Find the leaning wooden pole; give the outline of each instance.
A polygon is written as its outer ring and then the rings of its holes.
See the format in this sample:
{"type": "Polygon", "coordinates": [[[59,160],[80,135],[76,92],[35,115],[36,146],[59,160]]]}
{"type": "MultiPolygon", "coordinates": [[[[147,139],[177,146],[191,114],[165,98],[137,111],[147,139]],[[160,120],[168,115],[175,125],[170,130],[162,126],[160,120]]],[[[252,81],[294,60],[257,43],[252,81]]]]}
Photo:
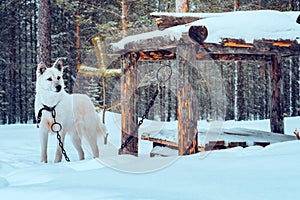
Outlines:
{"type": "Polygon", "coordinates": [[[192,44],[181,44],[177,46],[177,57],[178,81],[177,85],[178,97],[177,95],[178,103],[178,139],[179,155],[187,155],[199,152],[198,151],[198,128],[197,130],[198,113],[197,98],[196,93],[193,89],[193,84],[196,82],[193,79],[195,70],[191,70],[195,67],[196,56],[195,49],[192,44]]]}

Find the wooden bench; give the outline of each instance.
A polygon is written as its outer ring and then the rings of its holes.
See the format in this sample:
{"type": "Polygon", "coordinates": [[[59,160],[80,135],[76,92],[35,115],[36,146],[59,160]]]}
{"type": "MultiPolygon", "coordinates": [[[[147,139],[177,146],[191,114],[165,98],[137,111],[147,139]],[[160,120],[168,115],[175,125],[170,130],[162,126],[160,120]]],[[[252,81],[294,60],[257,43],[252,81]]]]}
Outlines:
{"type": "MultiPolygon", "coordinates": [[[[146,140],[152,142],[153,142],[153,149],[155,149],[157,147],[164,147],[178,151],[178,143],[162,139],[160,139],[148,136],[142,135],[141,138],[142,140],[146,140]]],[[[150,152],[150,157],[156,156],[158,156],[156,155],[164,157],[169,155],[166,155],[159,153],[150,152]]],[[[204,150],[204,148],[200,146],[198,146],[198,150],[199,152],[204,150]]]]}
{"type": "MultiPolygon", "coordinates": [[[[240,146],[244,148],[252,145],[265,147],[272,143],[294,140],[297,139],[293,136],[278,134],[276,134],[269,132],[257,130],[241,128],[234,128],[230,129],[225,129],[220,133],[217,134],[215,139],[219,140],[208,141],[202,146],[198,146],[198,152],[204,151],[217,150],[231,148],[240,146]]],[[[153,156],[157,155],[162,156],[169,156],[164,154],[160,152],[167,152],[162,149],[167,148],[173,150],[172,155],[178,155],[178,146],[176,134],[179,134],[175,131],[171,130],[165,130],[160,132],[152,133],[142,133],[141,139],[153,142],[153,149],[156,148],[150,155],[153,156]],[[162,151],[156,151],[160,146],[162,151]]],[[[199,130],[198,137],[199,137],[202,142],[206,137],[207,132],[199,130]],[[202,133],[202,139],[200,138],[202,133]]]]}
{"type": "Polygon", "coordinates": [[[227,148],[231,148],[240,146],[241,147],[246,148],[244,147],[248,147],[247,143],[245,142],[230,142],[229,141],[228,146],[227,148]]]}
{"type": "Polygon", "coordinates": [[[271,144],[269,143],[271,142],[254,142],[253,145],[256,146],[260,146],[265,147],[271,144]]]}
{"type": "Polygon", "coordinates": [[[205,148],[204,149],[205,151],[216,150],[226,149],[225,142],[224,140],[220,141],[209,141],[209,143],[207,144],[205,144],[205,148]]]}

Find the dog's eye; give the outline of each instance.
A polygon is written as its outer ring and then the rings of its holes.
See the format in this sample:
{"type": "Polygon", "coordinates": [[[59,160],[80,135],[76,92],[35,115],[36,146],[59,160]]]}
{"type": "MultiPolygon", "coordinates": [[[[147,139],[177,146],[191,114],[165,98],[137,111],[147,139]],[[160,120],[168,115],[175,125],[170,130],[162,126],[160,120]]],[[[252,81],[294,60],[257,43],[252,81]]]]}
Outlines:
{"type": "Polygon", "coordinates": [[[46,80],[51,81],[52,81],[52,78],[50,77],[46,80]]]}
{"type": "Polygon", "coordinates": [[[59,76],[58,75],[57,80],[60,80],[62,78],[59,76]]]}

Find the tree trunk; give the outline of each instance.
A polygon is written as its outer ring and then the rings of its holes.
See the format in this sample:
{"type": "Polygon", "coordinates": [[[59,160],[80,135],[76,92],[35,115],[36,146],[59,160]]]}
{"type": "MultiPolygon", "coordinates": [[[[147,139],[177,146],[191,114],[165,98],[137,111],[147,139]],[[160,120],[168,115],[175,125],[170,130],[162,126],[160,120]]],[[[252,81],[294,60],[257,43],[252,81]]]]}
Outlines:
{"type": "Polygon", "coordinates": [[[38,11],[39,20],[38,23],[38,39],[39,43],[38,56],[38,62],[44,62],[47,67],[51,67],[51,27],[50,23],[51,19],[50,12],[50,0],[39,0],[38,3],[39,6],[38,11]]]}
{"type": "MultiPolygon", "coordinates": [[[[28,80],[30,76],[28,76],[28,71],[29,71],[27,67],[28,65],[28,54],[29,50],[28,43],[29,45],[27,33],[29,32],[28,29],[28,24],[26,20],[25,19],[24,26],[25,39],[24,44],[25,45],[24,60],[25,72],[26,74],[24,78],[24,98],[22,102],[24,109],[20,111],[23,113],[23,119],[24,123],[27,123],[29,110],[29,106],[27,106],[29,101],[30,94],[29,93],[29,87],[28,80]]],[[[26,10],[28,9],[26,4],[27,2],[27,0],[24,0],[24,6],[26,9],[26,10]]]]}
{"type": "Polygon", "coordinates": [[[128,27],[128,9],[127,0],[122,0],[122,24],[125,37],[126,35],[127,37],[128,27]]]}
{"type": "Polygon", "coordinates": [[[282,61],[282,67],[283,85],[283,95],[284,93],[283,100],[283,105],[284,113],[288,115],[292,114],[291,113],[290,111],[291,103],[290,105],[291,99],[291,93],[290,74],[290,65],[291,65],[288,59],[284,58],[282,61]]]}
{"type": "Polygon", "coordinates": [[[240,4],[240,0],[234,0],[234,11],[238,11],[239,9],[240,4]]]}
{"type": "Polygon", "coordinates": [[[79,70],[79,68],[81,64],[80,53],[80,28],[79,24],[80,20],[80,16],[79,16],[80,14],[79,5],[75,13],[76,20],[75,21],[75,31],[76,35],[75,33],[76,40],[75,44],[76,48],[76,66],[78,72],[79,70]]]}
{"type": "Polygon", "coordinates": [[[300,9],[300,1],[298,0],[291,0],[290,2],[291,10],[294,11],[299,11],[300,9]]]}
{"type": "Polygon", "coordinates": [[[189,1],[187,0],[176,0],[176,12],[179,13],[183,13],[188,12],[189,8],[189,1]]]}
{"type": "MultiPolygon", "coordinates": [[[[37,24],[38,16],[36,15],[37,7],[37,0],[34,0],[33,6],[34,4],[34,6],[32,10],[32,16],[30,22],[30,30],[32,34],[30,34],[30,41],[31,47],[33,51],[31,53],[31,60],[30,58],[31,64],[37,64],[37,59],[36,55],[38,52],[38,43],[37,39],[38,23],[37,24]]],[[[36,121],[34,107],[34,98],[31,98],[31,114],[30,119],[33,119],[33,123],[36,123],[36,121]]],[[[35,67],[32,67],[31,72],[31,79],[32,81],[36,80],[36,78],[35,67]]],[[[34,91],[35,90],[31,91],[32,96],[34,96],[34,91]]]]}
{"type": "Polygon", "coordinates": [[[298,116],[299,112],[299,93],[300,91],[299,86],[299,82],[298,82],[300,78],[299,73],[299,58],[294,56],[291,59],[291,69],[292,71],[291,76],[292,74],[291,81],[291,97],[292,95],[291,102],[291,108],[292,108],[291,112],[291,116],[298,116]]]}
{"type": "Polygon", "coordinates": [[[13,24],[14,24],[10,29],[10,37],[11,35],[10,42],[10,73],[9,80],[8,97],[9,95],[8,105],[9,109],[8,110],[8,124],[12,124],[16,123],[16,105],[17,93],[16,89],[17,85],[16,80],[16,71],[15,67],[16,63],[16,53],[17,44],[16,35],[17,19],[17,13],[15,9],[13,12],[12,10],[13,24]]]}
{"type": "Polygon", "coordinates": [[[245,120],[246,117],[245,116],[246,112],[245,107],[244,90],[244,78],[243,67],[240,61],[238,61],[236,62],[237,72],[237,119],[238,121],[245,120]]]}
{"type": "Polygon", "coordinates": [[[227,88],[226,97],[227,101],[226,102],[226,111],[225,120],[234,120],[234,96],[235,92],[234,81],[234,66],[227,63],[227,65],[222,65],[224,66],[225,76],[224,75],[225,83],[225,88],[227,88]]]}
{"type": "Polygon", "coordinates": [[[262,7],[262,0],[258,0],[258,9],[261,9],[262,7]]]}

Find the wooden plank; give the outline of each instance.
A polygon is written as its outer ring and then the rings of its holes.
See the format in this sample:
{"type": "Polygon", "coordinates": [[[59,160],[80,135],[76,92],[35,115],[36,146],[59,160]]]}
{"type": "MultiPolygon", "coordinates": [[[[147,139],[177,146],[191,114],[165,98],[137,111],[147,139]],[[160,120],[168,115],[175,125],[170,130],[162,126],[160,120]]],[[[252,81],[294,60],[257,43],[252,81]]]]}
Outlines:
{"type": "Polygon", "coordinates": [[[125,142],[131,135],[132,137],[127,145],[123,149],[121,148],[120,154],[129,154],[137,156],[138,154],[138,131],[134,132],[135,128],[136,130],[138,120],[137,111],[138,106],[137,105],[138,95],[137,91],[138,83],[137,77],[138,73],[137,68],[137,55],[133,53],[122,56],[122,70],[123,74],[121,78],[121,108],[122,114],[121,116],[122,136],[121,140],[123,145],[125,142]]]}
{"type": "Polygon", "coordinates": [[[146,137],[142,136],[141,139],[150,141],[154,143],[158,143],[159,144],[168,146],[173,147],[174,147],[178,148],[178,144],[174,142],[160,139],[151,137],[146,137]]]}
{"type": "Polygon", "coordinates": [[[147,51],[141,51],[137,52],[138,56],[138,60],[169,60],[176,59],[176,56],[175,51],[177,51],[173,48],[166,50],[147,51]]]}
{"type": "Polygon", "coordinates": [[[204,150],[207,151],[215,150],[226,149],[225,142],[226,141],[223,140],[219,141],[209,141],[209,143],[207,144],[205,144],[205,146],[204,150]]]}
{"type": "Polygon", "coordinates": [[[238,147],[239,146],[243,147],[244,148],[249,146],[245,143],[247,142],[229,142],[228,144],[228,148],[238,147]]]}
{"type": "Polygon", "coordinates": [[[115,55],[110,53],[124,54],[134,52],[139,53],[139,60],[167,60],[176,59],[176,49],[180,41],[193,41],[200,45],[195,45],[197,60],[223,60],[227,61],[244,60],[254,60],[271,61],[270,57],[277,54],[284,56],[300,56],[300,45],[296,41],[276,40],[255,40],[253,44],[247,43],[242,40],[225,38],[221,44],[209,43],[205,43],[206,35],[205,29],[200,26],[191,26],[188,33],[182,33],[182,38],[180,40],[172,40],[167,36],[159,36],[143,41],[130,41],[125,44],[124,48],[120,49],[113,45],[108,46],[107,50],[108,56],[115,55]],[[196,31],[200,28],[200,32],[196,31]],[[200,48],[200,52],[196,51],[200,48]]]}
{"type": "Polygon", "coordinates": [[[209,141],[209,143],[207,144],[212,145],[225,145],[225,141],[223,140],[219,141],[209,141]]]}
{"type": "MultiPolygon", "coordinates": [[[[158,146],[173,149],[178,151],[178,143],[162,139],[154,138],[155,137],[150,137],[142,135],[141,138],[142,140],[146,140],[152,142],[153,142],[153,148],[157,147],[158,146]]],[[[166,157],[164,156],[168,156],[167,155],[150,152],[150,157],[157,156],[155,155],[166,157]]],[[[198,146],[197,149],[198,152],[204,151],[204,147],[198,146]]]]}
{"type": "Polygon", "coordinates": [[[253,145],[256,146],[260,146],[265,147],[271,144],[269,143],[271,142],[254,142],[253,145]]]}
{"type": "Polygon", "coordinates": [[[239,39],[234,39],[226,38],[222,40],[221,45],[223,45],[225,47],[232,47],[247,48],[254,48],[254,45],[252,44],[246,43],[245,40],[239,39]]]}

